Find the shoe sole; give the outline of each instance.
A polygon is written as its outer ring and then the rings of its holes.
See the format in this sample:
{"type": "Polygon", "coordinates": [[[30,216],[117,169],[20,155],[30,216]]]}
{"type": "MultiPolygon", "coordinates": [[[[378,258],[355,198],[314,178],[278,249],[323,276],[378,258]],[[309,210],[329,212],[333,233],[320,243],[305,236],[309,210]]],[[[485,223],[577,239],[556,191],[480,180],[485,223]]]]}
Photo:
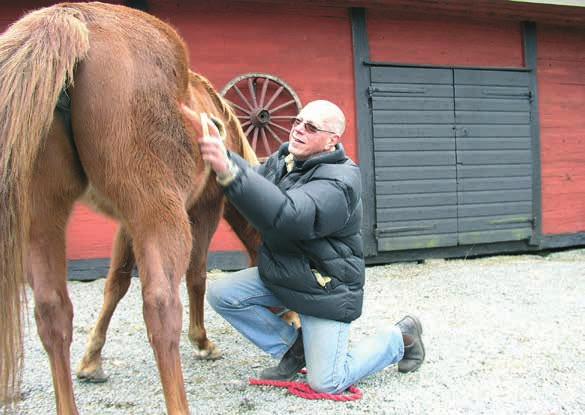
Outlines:
{"type": "Polygon", "coordinates": [[[301,372],[306,366],[306,362],[301,366],[300,364],[299,366],[291,375],[287,377],[285,376],[263,376],[261,372],[257,378],[261,380],[280,381],[291,381],[297,377],[297,374],[301,372]]]}

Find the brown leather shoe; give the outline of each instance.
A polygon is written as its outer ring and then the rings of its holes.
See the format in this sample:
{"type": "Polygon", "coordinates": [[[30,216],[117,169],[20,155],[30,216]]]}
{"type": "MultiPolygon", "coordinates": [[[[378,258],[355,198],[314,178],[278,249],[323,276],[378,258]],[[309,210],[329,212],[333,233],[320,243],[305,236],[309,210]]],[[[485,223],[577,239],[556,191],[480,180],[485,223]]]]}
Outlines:
{"type": "Polygon", "coordinates": [[[417,317],[410,315],[406,315],[396,324],[400,329],[404,337],[410,341],[407,345],[405,341],[404,355],[402,360],[398,364],[398,370],[402,373],[407,373],[417,370],[422,364],[425,358],[425,351],[421,336],[423,332],[421,322],[417,317]]]}

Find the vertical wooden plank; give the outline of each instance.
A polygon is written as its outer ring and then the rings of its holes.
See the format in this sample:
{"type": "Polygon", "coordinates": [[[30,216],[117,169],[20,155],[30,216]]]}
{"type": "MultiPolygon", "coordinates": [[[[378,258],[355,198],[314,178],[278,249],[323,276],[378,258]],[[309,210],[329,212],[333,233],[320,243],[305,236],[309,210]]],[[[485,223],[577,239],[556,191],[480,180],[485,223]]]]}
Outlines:
{"type": "Polygon", "coordinates": [[[362,8],[353,8],[350,10],[354,59],[355,99],[359,158],[361,169],[363,189],[362,193],[363,213],[362,233],[364,244],[364,256],[373,256],[377,255],[377,246],[374,234],[375,218],[375,185],[373,151],[372,124],[369,101],[368,89],[370,85],[370,69],[363,63],[369,60],[369,48],[367,32],[366,11],[362,8]]]}
{"type": "Polygon", "coordinates": [[[585,231],[585,183],[585,147],[583,139],[585,135],[585,120],[582,109],[585,102],[585,76],[582,69],[585,62],[585,33],[582,28],[573,28],[549,26],[539,24],[537,28],[538,50],[538,78],[540,117],[542,201],[542,232],[545,243],[551,240],[551,235],[565,235],[585,231]]]}
{"type": "Polygon", "coordinates": [[[541,164],[540,124],[539,107],[538,82],[537,75],[537,35],[535,22],[526,22],[522,24],[524,55],[524,65],[531,70],[530,75],[530,88],[532,93],[530,102],[531,120],[532,152],[532,176],[533,180],[532,185],[533,195],[532,199],[533,205],[533,225],[534,229],[533,234],[529,242],[532,245],[540,245],[542,236],[542,184],[541,177],[542,175],[541,164]]]}

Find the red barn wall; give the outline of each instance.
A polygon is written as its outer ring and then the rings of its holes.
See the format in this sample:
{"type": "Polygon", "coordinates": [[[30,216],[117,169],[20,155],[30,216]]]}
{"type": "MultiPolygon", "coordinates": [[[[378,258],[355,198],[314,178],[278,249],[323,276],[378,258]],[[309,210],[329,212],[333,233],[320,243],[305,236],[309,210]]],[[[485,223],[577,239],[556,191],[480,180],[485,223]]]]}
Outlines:
{"type": "Polygon", "coordinates": [[[537,26],[538,40],[538,75],[542,172],[542,186],[543,234],[577,233],[585,231],[585,72],[583,68],[585,64],[585,30],[542,26],[537,26]]]}
{"type": "Polygon", "coordinates": [[[370,11],[367,15],[367,21],[371,61],[431,65],[490,67],[520,67],[524,66],[521,24],[514,22],[505,22],[473,20],[450,17],[441,17],[402,15],[385,11],[370,11]]]}

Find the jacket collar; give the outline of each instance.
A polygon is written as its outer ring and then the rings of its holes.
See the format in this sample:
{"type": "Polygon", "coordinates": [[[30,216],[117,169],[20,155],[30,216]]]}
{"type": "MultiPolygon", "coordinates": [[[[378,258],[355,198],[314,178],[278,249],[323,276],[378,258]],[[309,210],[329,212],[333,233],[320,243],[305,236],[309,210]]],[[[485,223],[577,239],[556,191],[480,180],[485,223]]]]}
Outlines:
{"type": "Polygon", "coordinates": [[[287,171],[291,171],[295,167],[302,170],[307,170],[319,164],[325,163],[326,164],[335,164],[343,161],[347,158],[342,144],[338,143],[335,150],[331,152],[325,152],[316,154],[303,161],[297,161],[293,159],[292,155],[288,150],[289,143],[284,143],[278,150],[278,159],[284,159],[285,164],[287,164],[287,171]]]}

